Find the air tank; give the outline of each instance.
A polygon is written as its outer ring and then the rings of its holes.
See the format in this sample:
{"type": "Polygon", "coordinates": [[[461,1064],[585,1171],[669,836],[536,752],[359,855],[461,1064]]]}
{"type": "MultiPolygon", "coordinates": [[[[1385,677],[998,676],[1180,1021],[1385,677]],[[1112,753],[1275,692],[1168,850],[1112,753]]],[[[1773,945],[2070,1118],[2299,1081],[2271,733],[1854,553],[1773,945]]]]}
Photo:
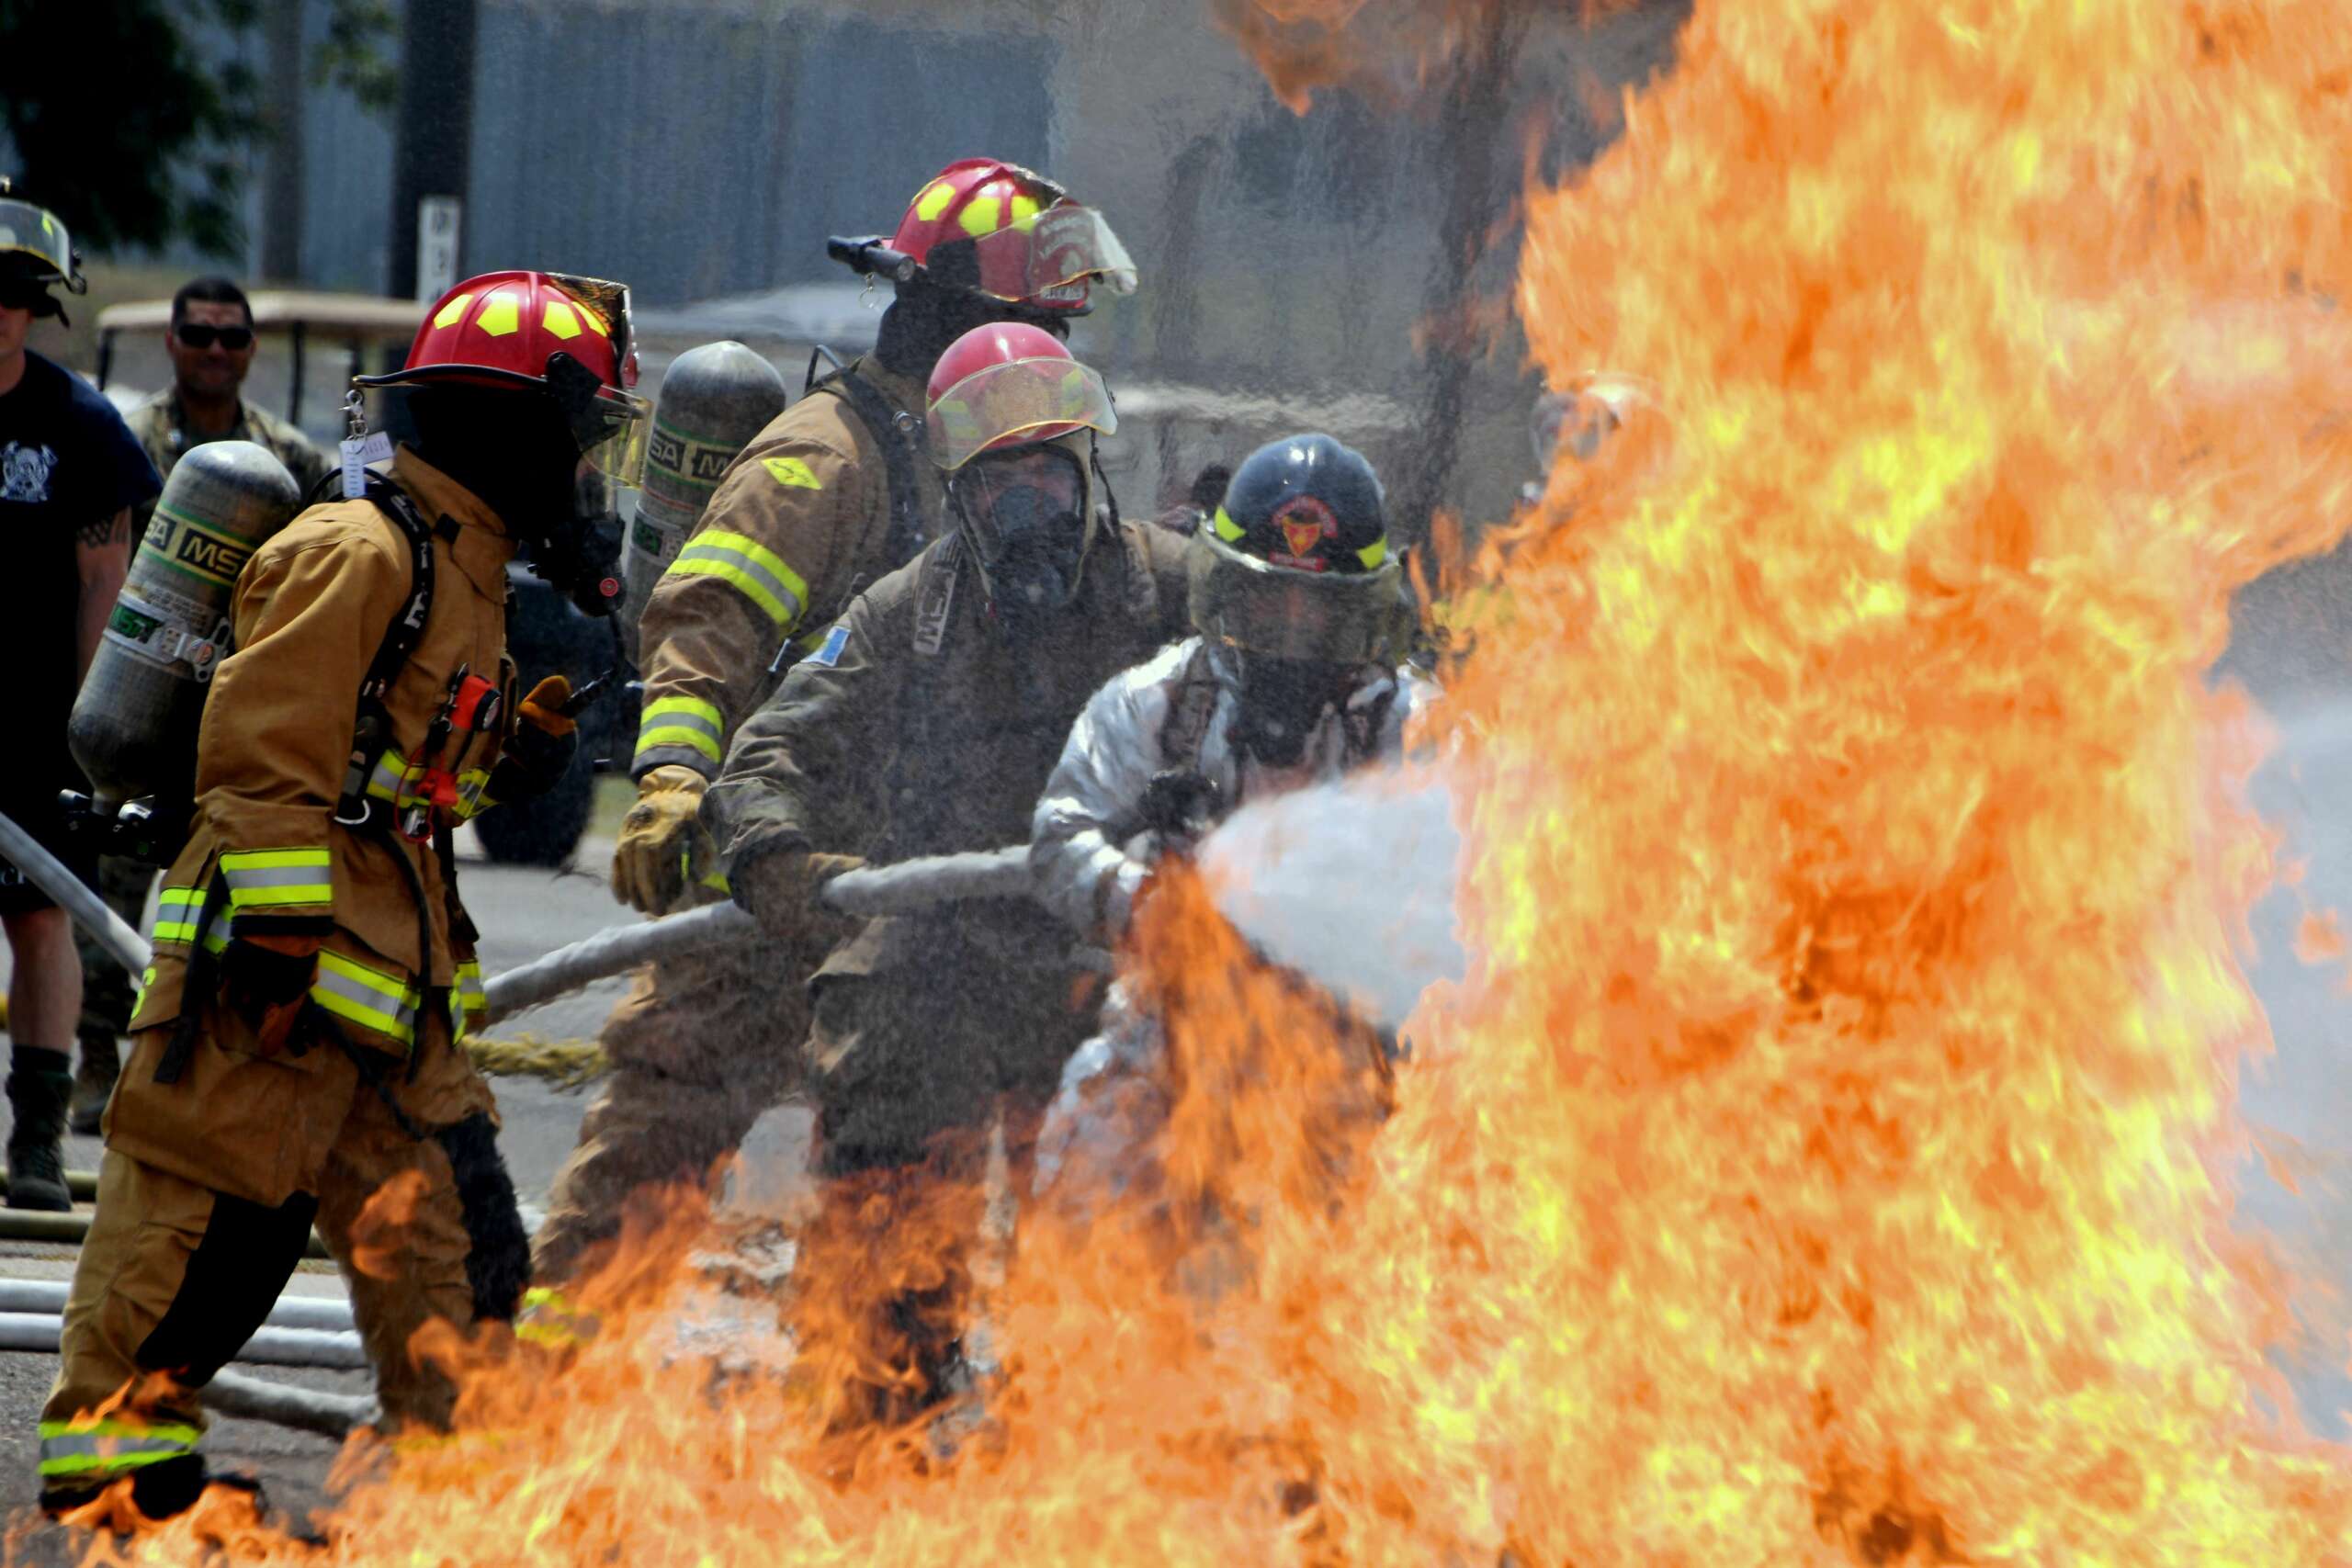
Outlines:
{"type": "Polygon", "coordinates": [[[698,522],[722,474],[743,447],[783,411],[790,398],[784,378],[766,359],[739,342],[724,341],[699,345],[679,355],[668,367],[658,391],[642,484],[634,518],[627,529],[624,572],[627,588],[624,621],[632,657],[638,657],[637,626],[650,592],[698,522]]]}
{"type": "Polygon", "coordinates": [[[184,806],[193,794],[198,732],[208,685],[230,642],[232,585],[254,548],[286,525],[300,507],[300,490],[286,468],[263,446],[245,441],[215,441],[192,447],[175,463],[136,552],[69,720],[68,748],[90,782],[97,807],[107,812],[129,800],[153,795],[167,808],[184,806]]]}

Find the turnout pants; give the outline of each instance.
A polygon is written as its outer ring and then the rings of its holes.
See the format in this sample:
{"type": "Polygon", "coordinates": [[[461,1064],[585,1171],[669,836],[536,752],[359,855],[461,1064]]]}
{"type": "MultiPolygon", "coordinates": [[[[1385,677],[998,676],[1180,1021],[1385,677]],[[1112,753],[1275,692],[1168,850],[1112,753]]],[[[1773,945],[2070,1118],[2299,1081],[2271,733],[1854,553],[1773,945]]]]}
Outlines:
{"type": "Polygon", "coordinates": [[[578,1143],[553,1183],[545,1222],[534,1240],[534,1275],[544,1282],[558,1283],[577,1273],[588,1250],[617,1235],[629,1194],[648,1186],[704,1179],[718,1160],[732,1153],[759,1115],[799,1089],[803,1078],[798,1050],[808,1022],[807,977],[822,955],[821,949],[793,952],[755,945],[663,961],[641,970],[601,1032],[610,1071],[583,1120],[578,1143]]]}
{"type": "Polygon", "coordinates": [[[809,1278],[826,1281],[830,1296],[797,1326],[804,1358],[835,1428],[896,1424],[942,1397],[970,1328],[975,1283],[993,1270],[981,1256],[989,1198],[983,1184],[989,1122],[1001,1115],[1013,1192],[1025,1190],[1036,1123],[1069,1055],[1091,1032],[1102,991],[1096,979],[1069,964],[1067,936],[1026,923],[1031,911],[989,906],[958,916],[876,920],[823,967],[814,982],[810,1059],[825,1180],[818,1214],[802,1244],[809,1278]]]}
{"type": "Polygon", "coordinates": [[[496,1142],[492,1095],[436,1015],[421,1019],[414,1072],[402,1058],[358,1047],[392,1103],[368,1084],[349,1054],[314,1034],[301,1054],[256,1055],[252,1031],[232,1012],[208,1006],[193,1055],[177,1083],[154,1081],[175,1025],[141,1030],[107,1115],[96,1213],[79,1258],[64,1316],[61,1371],[40,1418],[40,1477],[45,1495],[93,1489],[138,1468],[194,1452],[207,1423],[197,1393],[260,1325],[299,1261],[314,1222],[341,1269],[376,1378],[386,1425],[447,1426],[456,1395],[448,1380],[412,1354],[412,1337],[432,1318],[465,1327],[480,1317],[511,1318],[526,1278],[526,1242],[496,1142]]]}

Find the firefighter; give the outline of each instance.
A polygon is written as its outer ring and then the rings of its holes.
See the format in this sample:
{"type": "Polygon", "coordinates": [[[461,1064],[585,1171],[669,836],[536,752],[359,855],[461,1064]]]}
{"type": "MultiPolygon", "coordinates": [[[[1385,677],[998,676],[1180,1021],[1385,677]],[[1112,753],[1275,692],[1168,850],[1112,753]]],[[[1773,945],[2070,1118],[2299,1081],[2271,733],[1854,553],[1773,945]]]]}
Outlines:
{"type": "MultiPolygon", "coordinates": [[[[779,942],[797,940],[820,886],[861,857],[888,861],[1025,842],[1032,808],[1074,717],[1101,682],[1182,632],[1182,538],[1119,518],[1094,456],[1094,437],[1116,428],[1107,390],[1051,333],[1024,324],[978,328],[950,347],[930,377],[928,418],[933,460],[946,475],[952,532],[859,597],[743,728],[703,807],[735,897],[779,942]]],[[[1090,1030],[1071,934],[1046,910],[1025,902],[871,920],[832,953],[813,977],[809,1057],[827,1198],[808,1244],[820,1249],[888,1216],[865,1200],[934,1153],[954,1165],[1001,1099],[1016,1158],[1066,1057],[1090,1030]]],[[[863,1277],[870,1296],[827,1318],[867,1328],[878,1337],[852,1350],[857,1402],[934,1396],[953,1355],[963,1301],[954,1285],[863,1277]]],[[[959,1252],[933,1261],[952,1282],[966,1277],[959,1252]]]]}
{"type": "MultiPolygon", "coordinates": [[[[1102,219],[1040,175],[994,159],[953,163],[918,192],[888,241],[833,242],[833,253],[865,273],[898,278],[874,353],[847,366],[775,419],[731,464],[701,522],[653,590],[640,621],[645,716],[632,765],[639,797],[618,833],[611,878],[616,897],[650,914],[725,897],[695,814],[738,728],[775,688],[781,671],[816,645],[851,600],[941,534],[942,488],[920,421],[924,378],[948,344],[984,322],[1020,321],[1059,337],[1089,308],[1095,285],[1126,294],[1136,283],[1131,261],[1102,219]]],[[[602,1033],[612,1073],[583,1121],[580,1144],[554,1183],[534,1258],[543,1282],[572,1275],[584,1251],[617,1230],[623,1199],[645,1183],[701,1178],[799,1077],[795,1049],[807,1027],[806,977],[823,955],[822,939],[804,934],[776,952],[665,961],[641,975],[602,1033]]],[[[535,1293],[534,1304],[565,1311],[557,1297],[535,1293]]]]}
{"type": "Polygon", "coordinates": [[[449,839],[458,821],[552,784],[571,760],[567,682],[550,676],[521,697],[504,649],[505,567],[522,550],[579,601],[617,596],[618,582],[571,580],[593,558],[573,510],[582,460],[631,483],[644,433],[625,288],[597,280],[509,271],[462,282],[428,314],[401,370],[362,383],[391,389],[414,435],[366,477],[347,466],[344,498],[310,508],[252,554],[232,596],[233,649],[213,678],[198,739],[196,824],[164,883],[130,1053],[107,1114],[98,1205],[66,1305],[60,1374],[40,1421],[41,1503],[56,1514],[129,1479],[107,1506],[160,1518],[189,1506],[207,1484],[198,1392],[262,1322],[316,1226],[343,1268],[388,1427],[446,1425],[455,1392],[439,1371],[411,1359],[410,1337],[432,1317],[458,1325],[512,1317],[527,1276],[526,1241],[496,1142],[492,1095],[458,1044],[481,990],[472,928],[457,896],[449,839]]]}
{"type": "MultiPolygon", "coordinates": [[[[1189,604],[1194,637],[1114,678],[1094,695],[1073,728],[1033,818],[1031,863],[1043,898],[1081,935],[1115,942],[1159,855],[1186,851],[1204,829],[1243,804],[1398,758],[1406,725],[1435,690],[1406,660],[1415,632],[1399,559],[1390,549],[1381,483],[1367,459],[1326,434],[1278,439],[1248,457],[1191,551],[1189,604]]],[[[1114,985],[1100,1032],[1071,1057],[1038,1145],[1037,1184],[1067,1181],[1080,1203],[1106,1192],[1153,1185],[1137,1161],[1168,1107],[1160,1084],[1159,1032],[1114,985]]]]}

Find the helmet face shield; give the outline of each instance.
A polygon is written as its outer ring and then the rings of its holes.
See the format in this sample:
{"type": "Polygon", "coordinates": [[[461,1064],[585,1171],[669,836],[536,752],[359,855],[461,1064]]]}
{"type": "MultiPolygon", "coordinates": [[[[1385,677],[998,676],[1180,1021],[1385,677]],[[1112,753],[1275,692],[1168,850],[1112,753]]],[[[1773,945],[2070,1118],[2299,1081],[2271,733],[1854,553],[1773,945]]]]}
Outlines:
{"type": "Polygon", "coordinates": [[[650,426],[650,403],[636,395],[605,389],[594,400],[599,438],[583,448],[583,456],[590,467],[619,487],[634,490],[641,488],[650,426]]]}
{"type": "Polygon", "coordinates": [[[978,256],[979,290],[1000,299],[1053,310],[1080,310],[1087,305],[1091,285],[1098,282],[1116,295],[1132,295],[1137,285],[1137,271],[1131,256],[1099,212],[1064,198],[1030,216],[1015,216],[1010,223],[974,241],[978,256]]]}
{"type": "Polygon", "coordinates": [[[597,373],[568,354],[558,351],[548,359],[545,385],[562,411],[572,435],[589,467],[618,485],[631,490],[641,486],[652,407],[648,400],[606,384],[597,373]]]}
{"type": "Polygon", "coordinates": [[[984,451],[1001,445],[1023,445],[1066,435],[1085,428],[1108,435],[1117,430],[1117,418],[1106,387],[1094,370],[1068,358],[1037,357],[989,365],[956,382],[932,400],[928,413],[933,458],[944,468],[956,470],[984,451]]]}
{"type": "Polygon", "coordinates": [[[1398,657],[1405,615],[1400,566],[1393,558],[1367,573],[1342,575],[1283,568],[1245,554],[1205,532],[1194,536],[1188,563],[1191,619],[1202,637],[1250,654],[1287,660],[1343,665],[1392,662],[1398,657]]]}

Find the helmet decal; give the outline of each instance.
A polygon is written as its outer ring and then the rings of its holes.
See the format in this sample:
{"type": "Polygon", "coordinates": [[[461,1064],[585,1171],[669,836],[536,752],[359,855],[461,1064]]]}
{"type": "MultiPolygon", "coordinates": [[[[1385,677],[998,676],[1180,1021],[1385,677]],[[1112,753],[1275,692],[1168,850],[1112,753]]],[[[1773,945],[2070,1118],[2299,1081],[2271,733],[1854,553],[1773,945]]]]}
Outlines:
{"type": "Polygon", "coordinates": [[[1271,520],[1289,548],[1287,554],[1277,552],[1269,557],[1274,563],[1317,571],[1325,570],[1327,563],[1319,557],[1324,541],[1339,536],[1338,520],[1329,506],[1314,495],[1303,494],[1290,498],[1273,512],[1271,520]]]}

